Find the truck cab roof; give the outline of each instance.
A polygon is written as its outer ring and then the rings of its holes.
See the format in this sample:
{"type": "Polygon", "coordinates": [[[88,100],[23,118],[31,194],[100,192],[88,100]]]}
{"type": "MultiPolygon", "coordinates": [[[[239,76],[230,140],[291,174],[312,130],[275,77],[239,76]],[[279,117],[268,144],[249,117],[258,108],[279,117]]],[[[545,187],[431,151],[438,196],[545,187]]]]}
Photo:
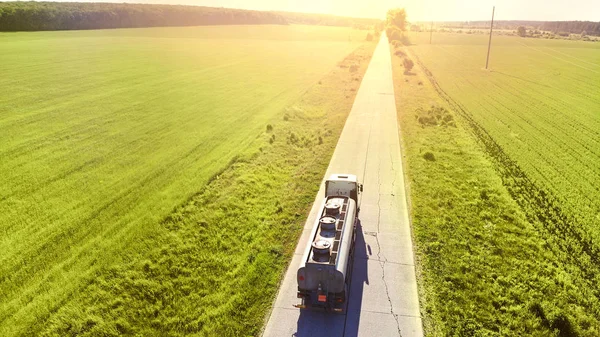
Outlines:
{"type": "Polygon", "coordinates": [[[356,175],[348,174],[333,174],[329,176],[328,181],[342,181],[353,182],[357,182],[357,177],[356,175]]]}

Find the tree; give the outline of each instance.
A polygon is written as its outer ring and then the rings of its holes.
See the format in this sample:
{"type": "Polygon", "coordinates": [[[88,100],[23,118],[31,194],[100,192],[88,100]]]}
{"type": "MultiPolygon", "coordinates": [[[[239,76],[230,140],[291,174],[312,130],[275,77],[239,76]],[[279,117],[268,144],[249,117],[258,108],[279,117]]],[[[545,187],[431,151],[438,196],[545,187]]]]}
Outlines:
{"type": "Polygon", "coordinates": [[[388,37],[389,41],[400,40],[403,38],[403,33],[406,29],[406,13],[405,9],[396,8],[388,10],[387,14],[386,25],[386,33],[388,37]]]}
{"type": "Polygon", "coordinates": [[[395,8],[397,9],[392,9],[388,10],[386,23],[389,29],[391,27],[397,29],[403,32],[406,30],[406,12],[404,8],[395,8]]]}
{"type": "Polygon", "coordinates": [[[526,35],[526,28],[523,26],[519,26],[517,29],[517,34],[521,37],[525,37],[526,35]]]}

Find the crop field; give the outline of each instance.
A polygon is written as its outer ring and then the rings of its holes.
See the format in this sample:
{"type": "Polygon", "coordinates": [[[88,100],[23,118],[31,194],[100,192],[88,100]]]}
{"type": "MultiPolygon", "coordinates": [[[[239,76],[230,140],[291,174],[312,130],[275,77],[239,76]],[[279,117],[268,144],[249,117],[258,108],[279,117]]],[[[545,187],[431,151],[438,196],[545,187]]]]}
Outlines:
{"type": "Polygon", "coordinates": [[[411,49],[426,66],[446,93],[464,107],[510,157],[516,162],[532,181],[556,197],[563,210],[576,221],[579,230],[591,235],[591,241],[600,242],[600,142],[600,44],[575,41],[558,41],[535,39],[518,39],[511,37],[494,37],[491,58],[490,72],[481,71],[484,65],[487,42],[486,36],[439,35],[435,45],[427,45],[428,37],[421,34],[411,49]]]}
{"type": "Polygon", "coordinates": [[[365,67],[347,69],[370,57],[373,43],[364,43],[364,32],[347,28],[296,26],[211,26],[203,27],[134,29],[0,34],[0,336],[41,334],[56,335],[116,335],[124,333],[167,334],[188,333],[255,334],[267,307],[248,300],[240,284],[234,284],[239,294],[226,300],[219,285],[238,276],[265,273],[263,302],[271,299],[286,258],[286,248],[277,240],[278,250],[266,244],[276,264],[258,248],[256,258],[243,251],[245,264],[236,264],[242,252],[221,246],[222,236],[237,234],[245,244],[257,246],[271,234],[286,233],[293,239],[296,232],[285,227],[267,230],[272,214],[285,218],[284,225],[301,223],[314,192],[310,188],[285,202],[291,208],[249,212],[261,218],[232,230],[225,225],[244,220],[239,203],[259,206],[260,189],[279,187],[306,173],[306,186],[317,185],[327,166],[314,165],[303,172],[293,172],[312,160],[311,153],[331,154],[324,144],[334,145],[365,67]],[[328,103],[312,106],[329,80],[344,89],[328,103]],[[236,165],[249,165],[263,175],[236,181],[236,165]],[[207,218],[179,224],[180,214],[193,208],[207,218]],[[197,262],[220,248],[226,251],[210,264],[197,262]],[[280,160],[277,172],[263,157],[272,152],[272,164],[280,160]],[[321,124],[330,117],[336,121],[326,130],[321,124]],[[240,315],[236,321],[227,316],[232,310],[240,315]],[[265,264],[273,269],[247,271],[265,264]],[[204,297],[212,305],[199,308],[204,297]],[[219,178],[225,174],[231,177],[228,184],[219,178]],[[282,123],[289,129],[286,135],[278,126],[282,123]],[[189,243],[184,234],[199,241],[189,243]],[[249,223],[263,226],[250,230],[249,223]],[[311,114],[298,107],[311,107],[311,114]],[[317,92],[306,98],[308,89],[317,92]],[[227,233],[219,232],[219,228],[229,228],[227,233]]]}
{"type": "Polygon", "coordinates": [[[430,46],[428,33],[410,34],[411,45],[397,48],[407,56],[394,56],[399,113],[407,156],[417,253],[420,262],[422,307],[426,331],[433,335],[524,335],[595,336],[600,333],[600,267],[600,183],[597,179],[600,175],[600,45],[592,43],[493,36],[489,71],[484,69],[487,44],[487,36],[436,33],[430,46]],[[410,74],[402,74],[401,58],[412,58],[417,65],[410,74]]]}

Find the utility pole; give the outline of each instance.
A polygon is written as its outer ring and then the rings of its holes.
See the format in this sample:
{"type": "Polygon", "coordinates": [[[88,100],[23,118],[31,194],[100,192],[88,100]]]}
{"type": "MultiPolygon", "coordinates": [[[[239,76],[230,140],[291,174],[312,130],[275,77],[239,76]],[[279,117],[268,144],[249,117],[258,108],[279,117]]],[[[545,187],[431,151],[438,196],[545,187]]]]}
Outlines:
{"type": "Polygon", "coordinates": [[[430,32],[430,45],[432,42],[432,33],[433,21],[431,21],[430,32]]]}
{"type": "Polygon", "coordinates": [[[486,63],[486,70],[488,69],[489,59],[491,44],[493,27],[495,8],[495,6],[493,6],[492,19],[490,29],[490,34],[489,39],[487,56],[486,63]]]}

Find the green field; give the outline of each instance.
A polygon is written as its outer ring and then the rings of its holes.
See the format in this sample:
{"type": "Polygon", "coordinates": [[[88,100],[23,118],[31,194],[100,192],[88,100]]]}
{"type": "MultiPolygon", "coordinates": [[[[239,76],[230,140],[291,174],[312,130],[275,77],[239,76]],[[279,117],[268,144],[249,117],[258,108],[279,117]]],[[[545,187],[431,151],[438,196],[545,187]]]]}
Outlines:
{"type": "Polygon", "coordinates": [[[597,336],[600,332],[600,197],[600,87],[600,45],[593,43],[528,39],[494,36],[489,71],[484,70],[488,40],[486,36],[455,34],[436,34],[430,46],[428,33],[410,35],[411,44],[400,49],[416,62],[412,74],[402,74],[400,57],[394,55],[399,115],[411,185],[412,217],[420,269],[420,290],[425,327],[429,335],[478,335],[597,336]]]}
{"type": "MultiPolygon", "coordinates": [[[[299,147],[310,153],[332,154],[321,143],[333,145],[356,91],[361,72],[349,73],[348,67],[370,57],[371,47],[361,47],[359,54],[347,59],[345,67],[332,75],[331,71],[349,54],[363,44],[364,32],[345,28],[297,26],[226,26],[214,27],[165,28],[0,34],[0,221],[0,336],[48,333],[59,335],[79,334],[162,333],[195,333],[256,334],[266,309],[246,299],[242,306],[233,308],[231,301],[211,301],[212,307],[199,308],[201,300],[190,302],[189,294],[222,296],[231,290],[216,286],[256,267],[247,250],[242,253],[246,262],[226,270],[226,262],[239,262],[241,251],[233,250],[220,257],[223,266],[201,263],[217,242],[227,242],[221,235],[239,235],[247,245],[257,245],[270,235],[268,230],[250,229],[249,224],[271,223],[273,217],[293,217],[283,223],[299,225],[310,202],[305,193],[314,193],[310,188],[287,201],[292,209],[247,210],[260,200],[260,190],[291,183],[291,172],[314,160],[308,155],[279,162],[279,175],[265,160],[270,148],[275,154],[299,147]],[[173,227],[182,206],[190,202],[200,212],[209,212],[208,219],[173,227]],[[221,186],[219,174],[240,175],[235,165],[254,165],[258,171],[253,179],[221,186]],[[314,104],[329,78],[335,79],[338,95],[329,103],[314,104]],[[263,219],[231,228],[236,221],[243,221],[239,207],[263,219]],[[335,118],[327,134],[319,134],[324,121],[335,118]],[[231,309],[250,319],[227,320],[231,309]],[[183,311],[195,319],[195,323],[183,322],[183,311]],[[192,268],[186,260],[209,269],[192,268]],[[286,121],[287,133],[277,127],[286,121]],[[265,135],[267,124],[276,129],[265,135]],[[302,112],[305,106],[313,107],[311,113],[302,112]],[[219,234],[219,228],[228,228],[228,232],[219,234]],[[207,238],[199,234],[208,229],[207,238]]],[[[271,265],[263,300],[270,300],[288,255],[278,240],[273,257],[256,258],[256,264],[271,265]]],[[[317,186],[326,166],[313,166],[305,184],[317,186]]],[[[278,229],[294,237],[297,233],[287,227],[278,229]]],[[[237,299],[246,296],[240,287],[237,299]]]]}
{"type": "Polygon", "coordinates": [[[445,92],[464,107],[475,119],[534,182],[556,196],[561,206],[576,222],[582,232],[588,233],[593,241],[600,242],[600,139],[600,44],[586,42],[533,39],[520,39],[502,36],[494,37],[489,72],[481,71],[484,65],[487,40],[486,36],[442,35],[436,38],[436,44],[428,46],[428,35],[416,35],[413,51],[432,73],[445,92]]]}

